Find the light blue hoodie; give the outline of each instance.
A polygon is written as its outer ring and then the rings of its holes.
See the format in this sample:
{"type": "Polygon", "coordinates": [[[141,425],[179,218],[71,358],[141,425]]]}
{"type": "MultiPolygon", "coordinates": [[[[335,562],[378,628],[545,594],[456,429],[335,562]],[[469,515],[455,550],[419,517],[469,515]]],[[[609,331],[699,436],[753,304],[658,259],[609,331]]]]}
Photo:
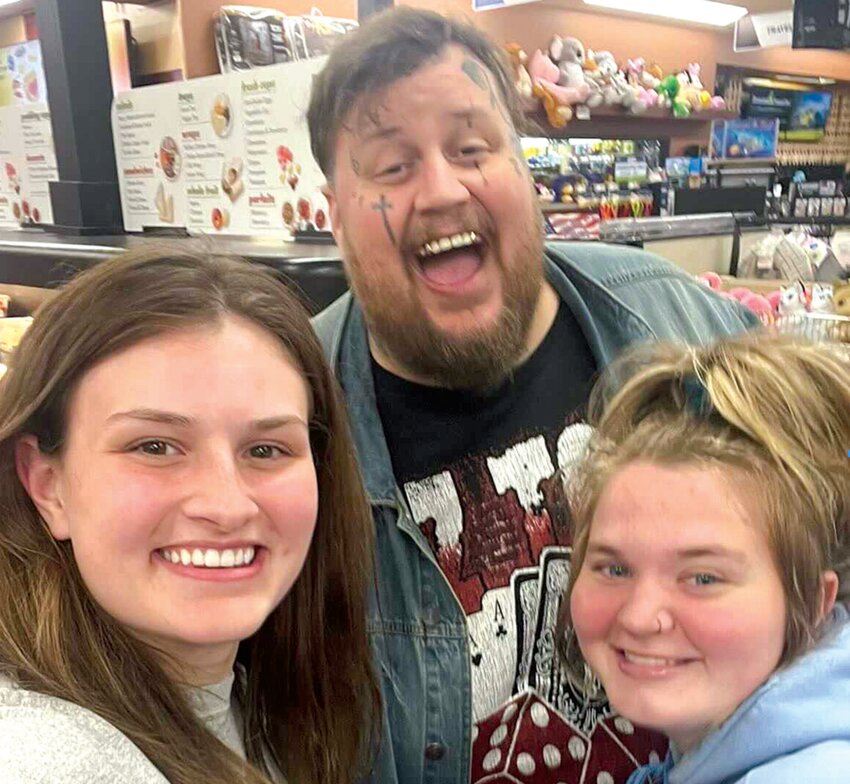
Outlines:
{"type": "Polygon", "coordinates": [[[662,764],[643,766],[630,777],[627,784],[847,784],[850,780],[850,614],[844,606],[837,606],[832,616],[830,626],[817,646],[787,668],[780,670],[742,704],[726,722],[699,745],[676,761],[672,752],[662,764]]]}

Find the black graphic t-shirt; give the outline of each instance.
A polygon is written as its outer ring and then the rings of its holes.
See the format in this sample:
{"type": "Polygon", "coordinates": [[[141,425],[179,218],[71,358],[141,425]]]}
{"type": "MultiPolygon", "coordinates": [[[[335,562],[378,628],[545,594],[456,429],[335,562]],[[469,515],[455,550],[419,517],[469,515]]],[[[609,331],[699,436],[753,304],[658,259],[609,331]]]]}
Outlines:
{"type": "Polygon", "coordinates": [[[427,387],[403,380],[372,363],[378,405],[397,481],[404,491],[412,513],[467,614],[471,656],[474,733],[472,782],[522,781],[531,784],[623,784],[635,767],[663,754],[664,745],[657,736],[637,730],[625,719],[611,716],[606,702],[589,702],[570,685],[559,664],[553,632],[560,598],[568,582],[570,547],[569,517],[558,469],[568,475],[583,453],[591,428],[583,421],[588,395],[597,371],[593,355],[572,313],[563,303],[550,330],[534,354],[497,390],[483,394],[427,387]]]}

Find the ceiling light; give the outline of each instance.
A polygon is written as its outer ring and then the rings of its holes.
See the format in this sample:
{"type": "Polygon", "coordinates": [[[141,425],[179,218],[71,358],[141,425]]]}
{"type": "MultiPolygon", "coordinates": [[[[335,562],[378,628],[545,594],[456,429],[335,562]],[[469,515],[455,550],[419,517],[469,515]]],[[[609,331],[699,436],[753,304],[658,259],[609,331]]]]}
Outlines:
{"type": "Polygon", "coordinates": [[[748,13],[746,7],[708,0],[584,0],[585,4],[641,14],[660,16],[678,20],[712,25],[721,27],[730,25],[748,13]]]}

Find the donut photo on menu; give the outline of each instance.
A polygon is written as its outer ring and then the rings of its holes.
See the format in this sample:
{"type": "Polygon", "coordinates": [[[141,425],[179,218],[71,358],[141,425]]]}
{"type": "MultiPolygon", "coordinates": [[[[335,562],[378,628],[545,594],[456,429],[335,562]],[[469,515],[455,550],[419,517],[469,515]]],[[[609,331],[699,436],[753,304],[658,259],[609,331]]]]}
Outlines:
{"type": "Polygon", "coordinates": [[[211,110],[211,123],[213,130],[218,137],[223,138],[229,135],[232,127],[233,119],[233,114],[229,97],[226,93],[221,93],[216,97],[211,110]]]}
{"type": "Polygon", "coordinates": [[[312,206],[310,200],[304,197],[302,197],[297,200],[296,208],[298,219],[298,228],[302,230],[309,228],[311,217],[312,219],[312,206]]]}
{"type": "Polygon", "coordinates": [[[229,226],[230,222],[230,215],[228,210],[216,207],[211,211],[211,221],[213,228],[219,231],[229,226]]]}
{"type": "Polygon", "coordinates": [[[294,228],[295,218],[295,208],[291,202],[288,201],[283,203],[282,212],[282,218],[285,225],[289,228],[294,228]]]}
{"type": "Polygon", "coordinates": [[[178,145],[172,136],[165,136],[161,141],[159,149],[159,165],[166,178],[171,181],[176,180],[180,173],[182,162],[182,157],[178,145]]]}

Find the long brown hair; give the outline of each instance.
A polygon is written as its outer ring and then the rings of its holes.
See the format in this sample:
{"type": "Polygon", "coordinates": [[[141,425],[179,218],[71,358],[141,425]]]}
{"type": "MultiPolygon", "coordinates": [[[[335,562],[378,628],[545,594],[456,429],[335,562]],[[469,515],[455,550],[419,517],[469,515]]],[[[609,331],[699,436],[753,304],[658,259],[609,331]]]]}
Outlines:
{"type": "Polygon", "coordinates": [[[275,766],[293,783],[348,784],[366,772],[376,740],[380,702],[366,629],[366,601],[372,578],[373,521],[357,467],[342,396],[326,364],[303,307],[271,272],[235,259],[159,249],[104,262],[79,276],[40,310],[21,343],[0,386],[0,669],[25,688],[67,700],[99,714],[131,739],[172,784],[266,784],[275,766]],[[217,323],[226,314],[240,315],[276,336],[305,377],[312,394],[310,437],[318,480],[319,508],[315,533],[303,570],[288,595],[253,636],[240,644],[238,658],[247,668],[247,683],[241,696],[248,764],[215,738],[192,713],[184,688],[168,677],[161,657],[125,630],[96,604],[80,577],[69,541],[55,541],[16,475],[14,448],[21,434],[36,434],[41,450],[61,453],[70,394],[92,364],[141,340],[175,330],[217,323]]]}
{"type": "Polygon", "coordinates": [[[569,597],[585,558],[594,513],[604,489],[617,471],[637,459],[669,464],[694,464],[724,469],[754,497],[756,507],[784,587],[787,609],[785,640],[780,666],[789,664],[817,640],[822,609],[821,575],[831,569],[839,576],[838,600],[850,600],[850,365],[823,346],[760,334],[747,334],[698,349],[659,344],[637,350],[616,363],[591,396],[590,421],[597,427],[586,459],[571,479],[568,491],[573,519],[573,550],[570,585],[561,605],[558,636],[570,674],[576,682],[587,680],[569,614],[569,597]]]}

